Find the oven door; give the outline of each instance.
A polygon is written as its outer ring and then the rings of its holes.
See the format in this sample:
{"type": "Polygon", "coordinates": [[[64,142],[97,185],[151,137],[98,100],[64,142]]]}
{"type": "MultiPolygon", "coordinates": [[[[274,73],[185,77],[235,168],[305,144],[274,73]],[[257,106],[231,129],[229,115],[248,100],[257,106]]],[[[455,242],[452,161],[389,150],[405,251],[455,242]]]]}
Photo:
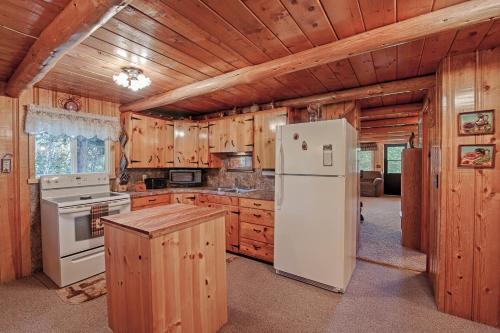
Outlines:
{"type": "MultiPolygon", "coordinates": [[[[59,209],[59,225],[60,247],[60,256],[63,257],[77,253],[104,245],[104,236],[92,237],[91,230],[91,205],[82,206],[64,207],[59,209]]],[[[130,211],[130,200],[118,200],[109,203],[109,215],[124,213],[130,211]]]]}

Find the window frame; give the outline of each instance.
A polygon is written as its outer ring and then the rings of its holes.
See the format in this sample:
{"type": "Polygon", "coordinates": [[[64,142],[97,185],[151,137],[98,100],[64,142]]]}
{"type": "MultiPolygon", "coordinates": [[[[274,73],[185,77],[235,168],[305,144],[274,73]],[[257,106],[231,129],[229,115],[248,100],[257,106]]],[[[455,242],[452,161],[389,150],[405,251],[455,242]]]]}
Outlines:
{"type": "MultiPolygon", "coordinates": [[[[359,148],[358,149],[358,156],[360,152],[370,152],[371,154],[371,169],[369,170],[362,170],[365,171],[375,171],[375,151],[371,150],[372,151],[368,150],[364,151],[359,148]]],[[[359,158],[357,158],[357,163],[358,171],[361,171],[361,169],[359,165],[359,158]]]]}
{"type": "Polygon", "coordinates": [[[400,174],[402,173],[387,172],[389,171],[388,164],[389,161],[399,161],[402,168],[402,157],[401,155],[399,160],[390,160],[386,157],[388,157],[388,149],[394,147],[401,147],[404,149],[406,148],[406,144],[385,144],[384,147],[384,173],[387,174],[400,174]]]}

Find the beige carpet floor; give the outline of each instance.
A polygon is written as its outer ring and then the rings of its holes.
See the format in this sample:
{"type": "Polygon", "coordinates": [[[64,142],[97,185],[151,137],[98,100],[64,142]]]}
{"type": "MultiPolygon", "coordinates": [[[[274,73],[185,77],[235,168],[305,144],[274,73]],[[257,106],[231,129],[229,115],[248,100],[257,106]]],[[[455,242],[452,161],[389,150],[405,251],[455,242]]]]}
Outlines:
{"type": "Polygon", "coordinates": [[[360,197],[363,204],[363,214],[365,221],[361,224],[360,235],[360,247],[358,257],[370,261],[418,271],[422,272],[426,270],[426,255],[418,251],[401,246],[400,201],[400,197],[390,196],[382,197],[360,197]]]}
{"type": "MultiPolygon", "coordinates": [[[[493,328],[438,312],[435,307],[427,279],[420,273],[396,269],[359,261],[355,272],[346,294],[340,295],[297,282],[274,274],[271,266],[245,258],[238,258],[228,263],[229,309],[229,323],[222,328],[221,332],[283,332],[292,333],[315,332],[471,332],[500,332],[493,328]]],[[[33,278],[27,278],[0,286],[0,332],[4,333],[87,332],[91,333],[112,332],[107,328],[106,313],[106,298],[102,297],[77,305],[71,305],[63,302],[56,294],[54,290],[48,289],[40,282],[33,278]]]]}

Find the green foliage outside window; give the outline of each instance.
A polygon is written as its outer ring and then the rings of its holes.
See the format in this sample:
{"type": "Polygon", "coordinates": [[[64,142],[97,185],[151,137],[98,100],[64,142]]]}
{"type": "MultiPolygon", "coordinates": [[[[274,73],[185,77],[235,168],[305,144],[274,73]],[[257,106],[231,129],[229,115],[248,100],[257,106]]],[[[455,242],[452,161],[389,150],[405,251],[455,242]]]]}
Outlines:
{"type": "Polygon", "coordinates": [[[402,152],[404,148],[405,150],[405,146],[388,146],[386,152],[387,168],[386,173],[401,173],[401,166],[402,152]]]}
{"type": "Polygon", "coordinates": [[[358,151],[358,170],[361,171],[372,171],[373,169],[373,161],[374,155],[373,151],[358,151]]]}
{"type": "Polygon", "coordinates": [[[79,136],[75,138],[65,135],[57,136],[45,133],[40,133],[35,136],[35,166],[36,176],[65,174],[76,173],[83,173],[106,172],[106,142],[95,137],[90,139],[79,136]]]}

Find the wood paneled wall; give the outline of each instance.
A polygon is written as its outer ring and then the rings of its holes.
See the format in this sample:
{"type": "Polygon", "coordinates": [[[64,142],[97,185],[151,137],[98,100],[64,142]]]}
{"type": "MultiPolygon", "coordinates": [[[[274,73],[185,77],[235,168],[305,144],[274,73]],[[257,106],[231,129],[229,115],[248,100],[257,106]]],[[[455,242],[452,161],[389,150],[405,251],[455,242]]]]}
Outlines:
{"type": "MultiPolygon", "coordinates": [[[[33,139],[24,132],[24,122],[27,104],[36,104],[54,107],[58,107],[58,101],[68,96],[67,94],[35,88],[24,91],[19,98],[0,96],[0,158],[7,154],[13,154],[13,169],[11,173],[0,173],[0,284],[21,277],[32,274],[31,249],[31,226],[32,222],[30,208],[30,178],[33,174],[34,162],[33,139]]],[[[82,112],[88,112],[114,116],[119,116],[118,104],[87,98],[81,98],[82,106],[82,112]]]]}
{"type": "MultiPolygon", "coordinates": [[[[321,108],[319,120],[328,120],[346,118],[349,123],[359,131],[360,127],[360,108],[358,104],[354,101],[349,101],[345,102],[341,102],[332,104],[323,105],[321,108]]],[[[301,123],[309,121],[307,109],[296,109],[289,112],[289,123],[301,123]]]]}
{"type": "Polygon", "coordinates": [[[500,326],[500,154],[496,154],[496,169],[474,169],[457,167],[458,144],[468,144],[495,143],[499,152],[500,110],[500,48],[493,49],[446,58],[441,64],[438,75],[436,110],[436,127],[431,132],[431,181],[439,183],[439,191],[431,190],[429,266],[439,308],[445,312],[495,326],[500,326]],[[457,117],[458,113],[482,109],[496,109],[496,134],[479,136],[457,136],[457,117]],[[440,163],[440,170],[436,170],[440,163]]]}

